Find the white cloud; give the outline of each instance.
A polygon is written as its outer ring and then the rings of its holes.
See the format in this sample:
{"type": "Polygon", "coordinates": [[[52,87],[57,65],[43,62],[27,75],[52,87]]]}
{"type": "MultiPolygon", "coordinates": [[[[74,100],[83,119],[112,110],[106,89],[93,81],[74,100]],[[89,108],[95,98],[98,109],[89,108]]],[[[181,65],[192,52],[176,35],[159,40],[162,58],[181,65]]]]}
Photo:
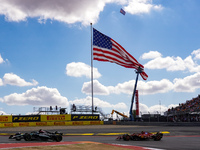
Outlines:
{"type": "Polygon", "coordinates": [[[193,59],[197,59],[199,56],[200,50],[195,50],[197,51],[193,51],[191,55],[190,55],[184,59],[183,59],[180,57],[169,57],[171,56],[164,57],[160,57],[162,56],[159,52],[155,51],[151,51],[148,53],[144,53],[141,58],[146,59],[152,59],[143,66],[147,69],[166,69],[168,71],[183,71],[188,70],[190,72],[199,72],[200,70],[200,66],[193,60],[192,55],[193,55],[195,55],[195,58],[193,59]],[[157,56],[155,57],[153,57],[153,54],[157,56]],[[152,53],[152,57],[150,57],[151,55],[152,53]]]}
{"type": "Polygon", "coordinates": [[[167,107],[171,109],[173,107],[174,108],[178,106],[178,104],[171,104],[167,107]]]}
{"type": "Polygon", "coordinates": [[[148,113],[152,114],[156,114],[159,113],[160,115],[160,112],[163,116],[164,112],[165,112],[170,108],[178,106],[178,104],[172,104],[168,106],[162,105],[156,105],[148,107],[147,105],[140,103],[139,106],[139,111],[143,114],[150,114],[148,113]]]}
{"type": "Polygon", "coordinates": [[[138,82],[138,90],[141,91],[142,94],[144,95],[148,95],[160,93],[166,93],[170,91],[171,90],[173,90],[173,83],[171,82],[167,79],[163,79],[159,81],[151,81],[147,82],[141,81],[138,82]]]}
{"type": "MultiPolygon", "coordinates": [[[[139,104],[139,111],[143,113],[141,114],[145,114],[149,113],[149,109],[147,105],[140,103],[139,104]]],[[[134,109],[135,109],[135,108],[134,107],[134,109]]]]}
{"type": "Polygon", "coordinates": [[[3,111],[0,111],[0,115],[9,115],[3,111]]]}
{"type": "Polygon", "coordinates": [[[166,69],[168,71],[175,71],[182,70],[182,71],[186,69],[185,63],[184,60],[183,60],[179,57],[164,57],[166,58],[160,57],[158,57],[154,59],[145,64],[144,67],[148,69],[166,69]]]}
{"type": "Polygon", "coordinates": [[[44,22],[48,19],[53,20],[64,22],[70,24],[78,22],[80,22],[85,25],[89,25],[90,22],[96,23],[98,19],[99,15],[99,13],[104,10],[103,9],[106,3],[106,1],[98,0],[83,0],[85,1],[79,0],[74,1],[70,0],[41,0],[43,1],[37,0],[33,1],[29,0],[11,0],[7,1],[3,0],[0,0],[1,5],[0,10],[0,14],[6,15],[5,16],[8,21],[24,21],[29,17],[34,18],[38,18],[39,23],[40,22],[44,22]]]}
{"type": "Polygon", "coordinates": [[[2,57],[0,53],[0,64],[4,62],[3,58],[2,57]]]}
{"type": "MultiPolygon", "coordinates": [[[[173,83],[166,79],[163,79],[159,81],[150,81],[146,82],[142,81],[138,81],[138,83],[137,87],[140,92],[141,90],[141,94],[144,95],[148,95],[160,93],[166,93],[173,89],[173,83]]],[[[132,94],[133,92],[133,88],[135,84],[135,80],[130,80],[130,81],[122,83],[120,83],[115,87],[115,91],[118,91],[118,93],[132,94]]]]}
{"type": "Polygon", "coordinates": [[[7,104],[8,105],[26,105],[49,106],[53,105],[54,107],[55,105],[64,107],[69,105],[68,100],[67,98],[60,95],[59,91],[55,88],[48,88],[44,86],[41,87],[33,88],[29,90],[28,89],[25,93],[17,94],[19,93],[15,93],[5,96],[3,97],[5,98],[1,98],[0,101],[7,104]]]}
{"type": "MultiPolygon", "coordinates": [[[[94,102],[94,106],[96,106],[101,108],[105,108],[120,109],[127,109],[127,108],[126,104],[122,102],[120,103],[115,104],[111,104],[105,101],[101,100],[98,98],[94,97],[93,102],[94,102]]],[[[83,105],[88,106],[92,106],[92,100],[91,96],[87,96],[86,98],[80,99],[76,99],[72,101],[69,101],[70,104],[83,105]]]]}
{"type": "Polygon", "coordinates": [[[131,14],[139,14],[148,13],[152,10],[161,10],[164,8],[160,5],[156,5],[152,4],[152,0],[128,0],[128,6],[124,7],[125,11],[131,14]]]}
{"type": "MultiPolygon", "coordinates": [[[[188,76],[184,78],[175,78],[172,82],[167,79],[163,79],[159,81],[150,81],[146,82],[141,80],[138,81],[137,89],[140,91],[141,95],[149,95],[161,93],[166,93],[171,91],[178,92],[196,92],[194,91],[200,88],[200,73],[195,73],[195,74],[188,76]]],[[[94,86],[93,84],[94,90],[94,94],[97,95],[102,95],[119,94],[123,93],[125,94],[132,95],[134,86],[135,84],[135,80],[131,80],[126,82],[120,83],[119,83],[115,86],[105,86],[98,81],[96,80],[94,80],[94,86]]],[[[91,82],[86,82],[83,84],[82,91],[83,93],[87,94],[91,94],[91,82]]]]}
{"type": "Polygon", "coordinates": [[[81,23],[84,25],[89,25],[91,21],[94,25],[98,21],[100,12],[102,12],[106,4],[113,3],[119,5],[124,5],[127,13],[135,14],[148,13],[152,10],[161,10],[163,6],[159,5],[155,5],[151,3],[151,0],[83,0],[33,0],[35,1],[29,0],[11,0],[7,1],[3,0],[0,0],[1,5],[0,6],[0,15],[5,15],[6,21],[13,21],[17,22],[21,21],[25,21],[29,18],[37,18],[39,23],[45,23],[47,19],[63,22],[70,24],[77,23],[81,23]]]}
{"type": "MultiPolygon", "coordinates": [[[[149,82],[140,81],[139,79],[137,87],[139,91],[141,91],[142,96],[143,95],[147,95],[161,93],[166,93],[173,89],[173,83],[166,79],[163,79],[159,81],[147,81],[149,82]]],[[[135,84],[135,80],[130,80],[130,81],[122,83],[116,84],[118,85],[114,87],[110,86],[108,88],[111,94],[112,93],[118,94],[122,93],[131,95],[133,93],[133,89],[135,84]]]]}
{"type": "MultiPolygon", "coordinates": [[[[28,112],[24,115],[38,115],[38,112],[28,112]]],[[[41,112],[40,114],[42,114],[41,112]]]]}
{"type": "MultiPolygon", "coordinates": [[[[100,83],[99,82],[98,80],[93,80],[93,91],[94,95],[109,95],[109,91],[108,88],[100,83]]],[[[82,92],[86,94],[91,94],[91,81],[89,82],[85,82],[82,87],[82,92]]]]}
{"type": "MultiPolygon", "coordinates": [[[[66,73],[68,76],[79,77],[86,76],[88,78],[92,77],[91,76],[91,67],[88,65],[84,63],[80,62],[73,62],[66,65],[66,73]]],[[[101,74],[99,73],[97,68],[93,67],[93,78],[100,78],[101,76],[101,74]]]]}
{"type": "Polygon", "coordinates": [[[161,57],[163,55],[157,51],[149,51],[148,53],[144,53],[141,57],[141,59],[154,59],[158,57],[161,57]]]}
{"type": "MultiPolygon", "coordinates": [[[[3,85],[9,84],[7,85],[22,86],[35,86],[39,83],[33,79],[32,82],[26,82],[26,81],[15,74],[11,73],[6,73],[3,78],[3,85]]],[[[0,86],[1,84],[1,79],[0,81],[0,86]]]]}
{"type": "Polygon", "coordinates": [[[155,105],[150,107],[149,108],[149,112],[155,114],[160,114],[161,113],[162,114],[168,110],[168,107],[167,107],[163,105],[155,105]]]}
{"type": "Polygon", "coordinates": [[[195,55],[194,59],[200,59],[200,49],[196,49],[198,50],[195,50],[190,54],[195,55]]]}
{"type": "Polygon", "coordinates": [[[0,77],[0,86],[3,86],[3,81],[0,77]]]}
{"type": "MultiPolygon", "coordinates": [[[[93,84],[94,90],[94,94],[99,95],[119,94],[121,94],[122,93],[131,95],[133,93],[133,89],[135,84],[135,80],[131,80],[127,82],[121,83],[119,83],[115,86],[105,86],[100,83],[96,80],[94,80],[94,86],[93,84]]],[[[166,79],[163,79],[159,81],[150,81],[146,82],[142,81],[138,81],[138,83],[137,87],[139,91],[143,91],[140,93],[143,95],[147,95],[161,93],[166,93],[173,89],[173,83],[166,79]]],[[[85,83],[84,83],[82,88],[82,92],[87,94],[91,94],[91,82],[87,82],[85,83]]]]}
{"type": "Polygon", "coordinates": [[[184,78],[183,79],[179,78],[175,78],[173,82],[174,82],[174,91],[177,92],[193,92],[197,89],[200,88],[200,73],[196,73],[193,75],[191,75],[184,78]]]}
{"type": "Polygon", "coordinates": [[[108,86],[108,88],[110,92],[111,93],[118,94],[123,93],[128,94],[132,94],[133,93],[133,89],[135,84],[135,80],[130,80],[130,81],[122,83],[119,83],[115,86],[108,86]]]}

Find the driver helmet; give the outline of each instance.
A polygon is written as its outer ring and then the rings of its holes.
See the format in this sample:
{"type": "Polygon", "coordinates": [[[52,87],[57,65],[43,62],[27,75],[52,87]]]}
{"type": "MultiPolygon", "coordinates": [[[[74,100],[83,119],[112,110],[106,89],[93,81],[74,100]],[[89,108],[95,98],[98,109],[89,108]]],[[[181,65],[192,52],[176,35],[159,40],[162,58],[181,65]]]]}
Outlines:
{"type": "Polygon", "coordinates": [[[44,133],[45,131],[41,129],[40,128],[39,133],[44,133]]]}

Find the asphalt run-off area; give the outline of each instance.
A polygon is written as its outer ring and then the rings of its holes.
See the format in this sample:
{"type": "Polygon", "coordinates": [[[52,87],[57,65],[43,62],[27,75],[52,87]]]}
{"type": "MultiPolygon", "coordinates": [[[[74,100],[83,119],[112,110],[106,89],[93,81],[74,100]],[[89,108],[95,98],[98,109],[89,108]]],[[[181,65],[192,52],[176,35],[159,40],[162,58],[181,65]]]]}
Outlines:
{"type": "Polygon", "coordinates": [[[153,126],[148,125],[142,126],[144,125],[86,125],[82,126],[50,126],[28,127],[0,128],[0,149],[5,148],[16,147],[37,146],[42,145],[40,146],[47,145],[63,145],[68,144],[87,143],[94,142],[112,145],[113,147],[118,146],[131,149],[153,149],[180,150],[178,149],[185,150],[191,149],[194,150],[199,150],[200,144],[200,126],[160,126],[151,125],[153,126]],[[23,133],[40,130],[38,129],[42,129],[50,131],[59,131],[63,133],[63,140],[60,142],[52,142],[28,141],[21,140],[21,141],[12,140],[8,139],[9,135],[15,134],[17,132],[21,132],[23,133]],[[127,141],[119,140],[121,141],[116,140],[117,136],[128,133],[128,134],[137,133],[142,131],[151,132],[155,132],[162,131],[164,134],[163,138],[159,141],[148,140],[146,141],[127,141]]]}

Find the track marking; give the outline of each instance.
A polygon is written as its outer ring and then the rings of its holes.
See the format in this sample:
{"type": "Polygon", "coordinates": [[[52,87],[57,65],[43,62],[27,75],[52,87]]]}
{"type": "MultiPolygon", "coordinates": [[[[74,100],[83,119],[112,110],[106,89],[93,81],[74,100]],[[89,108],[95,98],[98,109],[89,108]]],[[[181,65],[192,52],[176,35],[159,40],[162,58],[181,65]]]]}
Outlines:
{"type": "MultiPolygon", "coordinates": [[[[138,150],[165,150],[163,149],[153,148],[145,147],[135,146],[123,144],[107,144],[105,145],[117,146],[118,147],[131,149],[138,150]]],[[[104,142],[104,144],[105,144],[105,143],[104,142]]]]}
{"type": "Polygon", "coordinates": [[[32,143],[4,143],[0,144],[0,149],[17,148],[31,147],[46,146],[52,146],[63,145],[80,144],[94,143],[95,144],[102,144],[106,145],[115,146],[119,147],[132,149],[137,150],[163,150],[161,149],[151,148],[136,146],[121,144],[110,144],[97,142],[87,141],[79,141],[75,142],[48,142],[32,143]]]}
{"type": "Polygon", "coordinates": [[[84,133],[80,134],[76,133],[75,134],[73,133],[71,134],[64,134],[62,135],[69,136],[81,136],[79,135],[87,136],[91,136],[95,134],[93,133],[84,133]]]}
{"type": "Polygon", "coordinates": [[[76,142],[41,142],[39,143],[6,143],[0,144],[0,149],[11,148],[25,147],[29,147],[42,146],[46,146],[61,145],[76,144],[78,143],[76,142]]]}
{"type": "MultiPolygon", "coordinates": [[[[170,132],[166,131],[160,131],[160,133],[167,134],[171,133],[170,132]]],[[[151,132],[149,133],[155,134],[158,132],[151,132]]]]}
{"type": "Polygon", "coordinates": [[[94,135],[117,135],[130,134],[128,133],[98,133],[96,134],[94,135]]]}

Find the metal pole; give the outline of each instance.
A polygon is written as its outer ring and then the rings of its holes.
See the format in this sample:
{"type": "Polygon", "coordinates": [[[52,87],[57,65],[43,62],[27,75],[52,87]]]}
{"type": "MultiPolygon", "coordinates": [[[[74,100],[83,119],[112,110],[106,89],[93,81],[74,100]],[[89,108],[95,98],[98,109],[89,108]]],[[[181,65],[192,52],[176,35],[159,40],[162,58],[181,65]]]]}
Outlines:
{"type": "Polygon", "coordinates": [[[139,67],[137,71],[136,72],[137,74],[136,78],[135,85],[132,97],[131,105],[129,115],[130,113],[130,120],[133,121],[134,121],[134,118],[132,112],[134,100],[135,95],[137,86],[138,79],[139,75],[143,70],[139,67]]]}
{"type": "Polygon", "coordinates": [[[134,100],[136,90],[138,78],[139,73],[137,73],[135,84],[135,85],[132,97],[131,105],[129,115],[130,113],[130,120],[133,121],[134,121],[134,118],[132,112],[134,100]]]}
{"type": "Polygon", "coordinates": [[[92,32],[93,34],[92,29],[92,23],[90,23],[91,27],[91,87],[92,101],[92,115],[93,113],[94,108],[93,110],[94,107],[93,106],[93,53],[92,40],[92,32]]]}

